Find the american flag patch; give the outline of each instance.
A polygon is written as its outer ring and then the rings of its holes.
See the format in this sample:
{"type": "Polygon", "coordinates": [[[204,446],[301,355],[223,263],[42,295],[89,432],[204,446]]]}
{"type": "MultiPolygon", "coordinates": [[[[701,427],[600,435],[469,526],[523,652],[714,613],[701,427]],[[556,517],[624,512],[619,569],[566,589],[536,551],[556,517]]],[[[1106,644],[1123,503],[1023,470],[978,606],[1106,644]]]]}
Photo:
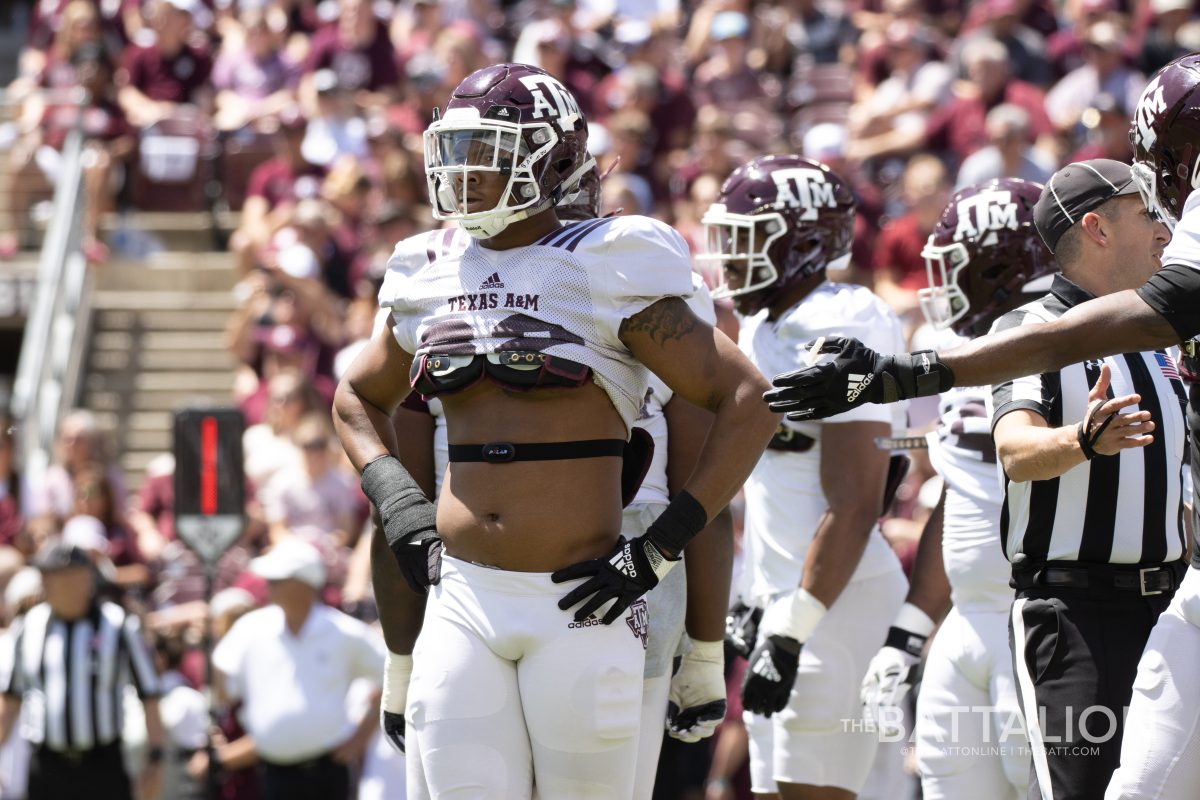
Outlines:
{"type": "Polygon", "coordinates": [[[1171,358],[1165,354],[1161,353],[1155,353],[1155,358],[1164,376],[1169,380],[1181,380],[1180,374],[1176,366],[1171,358]]]}

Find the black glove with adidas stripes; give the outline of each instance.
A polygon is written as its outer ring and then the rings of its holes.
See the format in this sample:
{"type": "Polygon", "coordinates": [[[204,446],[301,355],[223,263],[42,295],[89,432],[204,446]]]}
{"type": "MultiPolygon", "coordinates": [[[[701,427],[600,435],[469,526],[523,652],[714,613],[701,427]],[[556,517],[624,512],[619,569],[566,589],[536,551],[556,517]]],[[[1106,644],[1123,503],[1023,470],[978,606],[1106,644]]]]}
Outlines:
{"type": "Polygon", "coordinates": [[[745,710],[764,715],[768,717],[786,707],[796,679],[802,643],[794,638],[778,635],[770,635],[762,638],[751,653],[742,685],[742,699],[745,710]]]}
{"type": "Polygon", "coordinates": [[[820,419],[839,414],[866,403],[892,403],[902,399],[939,394],[955,385],[953,373],[939,358],[936,352],[929,351],[892,355],[880,355],[854,338],[829,337],[817,352],[834,358],[801,369],[775,376],[773,383],[777,388],[764,394],[764,398],[773,412],[785,412],[790,420],[820,419]]]}
{"type": "Polygon", "coordinates": [[[574,614],[575,621],[582,622],[609,601],[614,601],[602,619],[603,624],[610,624],[618,618],[642,595],[655,587],[679,559],[669,559],[646,535],[627,541],[623,536],[618,538],[615,548],[608,556],[579,563],[552,573],[551,578],[556,584],[584,577],[590,578],[575,588],[559,601],[558,606],[564,611],[579,603],[584,603],[574,614]]]}
{"type": "Polygon", "coordinates": [[[601,621],[609,625],[622,615],[634,601],[653,588],[681,558],[685,545],[707,525],[707,514],[702,505],[684,489],[647,529],[645,534],[628,541],[620,536],[612,551],[605,556],[575,564],[552,573],[551,578],[556,584],[582,578],[589,578],[558,601],[558,607],[565,611],[583,601],[573,618],[579,623],[585,620],[606,603],[613,602],[601,621]]]}
{"type": "Polygon", "coordinates": [[[746,710],[768,716],[786,707],[797,675],[802,643],[810,637],[827,611],[827,607],[803,587],[777,594],[764,608],[759,624],[759,638],[748,658],[749,662],[742,686],[743,705],[746,710]]]}

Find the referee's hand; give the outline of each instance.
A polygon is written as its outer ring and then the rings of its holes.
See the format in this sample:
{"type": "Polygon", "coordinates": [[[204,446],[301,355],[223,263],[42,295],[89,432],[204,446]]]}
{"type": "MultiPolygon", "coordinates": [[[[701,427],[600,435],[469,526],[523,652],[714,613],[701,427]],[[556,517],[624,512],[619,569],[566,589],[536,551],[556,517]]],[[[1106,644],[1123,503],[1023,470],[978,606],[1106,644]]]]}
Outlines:
{"type": "Polygon", "coordinates": [[[1123,409],[1138,404],[1142,398],[1137,393],[1109,399],[1107,395],[1111,378],[1110,367],[1104,363],[1100,376],[1089,394],[1089,412],[1090,425],[1084,434],[1088,436],[1092,448],[1097,454],[1107,456],[1116,454],[1121,450],[1146,446],[1154,440],[1151,432],[1156,428],[1149,412],[1144,410],[1127,413],[1119,413],[1123,409]]]}

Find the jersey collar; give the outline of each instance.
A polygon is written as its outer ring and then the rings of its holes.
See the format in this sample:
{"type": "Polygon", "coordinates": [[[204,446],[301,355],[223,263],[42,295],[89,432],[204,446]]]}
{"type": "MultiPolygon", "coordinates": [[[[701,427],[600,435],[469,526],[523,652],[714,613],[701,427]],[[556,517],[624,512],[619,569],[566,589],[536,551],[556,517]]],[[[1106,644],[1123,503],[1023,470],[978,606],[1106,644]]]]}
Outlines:
{"type": "Polygon", "coordinates": [[[1091,293],[1069,280],[1061,274],[1056,274],[1053,279],[1050,292],[1069,308],[1096,298],[1091,293]]]}

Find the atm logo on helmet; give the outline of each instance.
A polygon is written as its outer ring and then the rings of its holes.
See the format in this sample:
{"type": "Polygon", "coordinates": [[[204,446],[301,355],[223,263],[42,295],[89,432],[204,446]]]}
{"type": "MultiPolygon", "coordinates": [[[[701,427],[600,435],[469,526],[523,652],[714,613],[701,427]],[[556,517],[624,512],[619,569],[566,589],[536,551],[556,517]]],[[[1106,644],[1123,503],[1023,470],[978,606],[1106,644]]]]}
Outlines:
{"type": "MultiPolygon", "coordinates": [[[[1001,230],[1017,230],[1019,226],[1017,205],[1012,199],[1011,191],[986,191],[960,201],[957,208],[958,222],[954,235],[954,240],[975,239],[986,233],[994,233],[1001,230]]],[[[983,245],[991,243],[984,240],[983,245]]]]}
{"type": "Polygon", "coordinates": [[[1154,145],[1157,139],[1157,135],[1154,129],[1154,124],[1162,113],[1167,109],[1160,77],[1156,77],[1145,89],[1139,101],[1133,120],[1134,143],[1146,150],[1150,150],[1154,145]]]}
{"type": "Polygon", "coordinates": [[[819,208],[837,208],[836,187],[828,181],[821,170],[800,167],[788,169],[779,169],[771,173],[777,190],[774,208],[778,210],[785,208],[801,208],[803,212],[800,217],[801,222],[817,220],[819,208]]]}
{"type": "Polygon", "coordinates": [[[534,74],[519,77],[522,84],[530,91],[534,105],[531,116],[535,119],[541,119],[545,116],[560,118],[563,123],[570,123],[581,114],[578,104],[571,92],[551,76],[534,74]]]}

